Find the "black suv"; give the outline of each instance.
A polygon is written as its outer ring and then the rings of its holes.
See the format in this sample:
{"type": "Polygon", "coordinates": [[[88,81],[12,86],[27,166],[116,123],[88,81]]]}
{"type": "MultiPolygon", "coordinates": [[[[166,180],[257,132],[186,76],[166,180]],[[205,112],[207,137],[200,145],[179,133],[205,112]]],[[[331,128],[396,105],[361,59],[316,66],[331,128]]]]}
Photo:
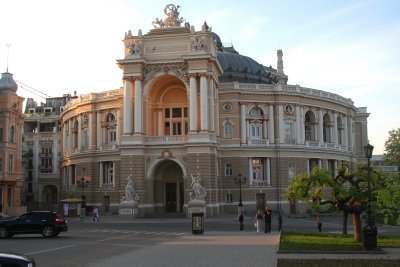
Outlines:
{"type": "Polygon", "coordinates": [[[47,211],[33,211],[24,214],[11,220],[6,220],[0,221],[0,238],[9,238],[16,234],[41,234],[45,237],[56,237],[60,232],[64,232],[68,230],[67,222],[61,214],[55,212],[47,211]]]}

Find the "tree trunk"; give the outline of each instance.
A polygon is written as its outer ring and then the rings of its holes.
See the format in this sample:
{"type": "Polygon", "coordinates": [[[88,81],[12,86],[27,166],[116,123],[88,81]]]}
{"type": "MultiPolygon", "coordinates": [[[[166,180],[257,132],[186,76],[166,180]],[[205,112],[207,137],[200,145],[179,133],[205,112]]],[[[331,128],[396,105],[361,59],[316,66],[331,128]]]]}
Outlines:
{"type": "Polygon", "coordinates": [[[361,222],[360,213],[354,213],[352,214],[352,218],[354,233],[354,240],[358,242],[362,242],[363,241],[362,239],[361,226],[361,222]]]}
{"type": "Polygon", "coordinates": [[[348,217],[348,213],[344,211],[343,214],[343,227],[342,225],[343,229],[343,234],[347,234],[347,225],[348,217]]]}

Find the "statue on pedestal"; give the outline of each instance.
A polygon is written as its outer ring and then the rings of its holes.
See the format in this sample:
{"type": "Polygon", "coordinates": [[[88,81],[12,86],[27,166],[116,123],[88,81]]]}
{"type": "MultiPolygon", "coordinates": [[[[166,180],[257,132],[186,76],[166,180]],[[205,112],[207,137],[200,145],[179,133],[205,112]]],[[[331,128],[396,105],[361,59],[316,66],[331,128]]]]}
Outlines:
{"type": "Polygon", "coordinates": [[[207,194],[205,187],[201,185],[201,176],[198,174],[197,176],[193,176],[193,174],[191,175],[192,179],[192,184],[191,182],[192,190],[193,190],[190,194],[190,199],[193,200],[199,200],[204,201],[207,194]]]}
{"type": "Polygon", "coordinates": [[[125,196],[122,197],[121,202],[126,201],[137,201],[139,200],[139,196],[134,190],[134,183],[132,179],[131,175],[128,175],[127,179],[127,183],[125,187],[125,196]]]}

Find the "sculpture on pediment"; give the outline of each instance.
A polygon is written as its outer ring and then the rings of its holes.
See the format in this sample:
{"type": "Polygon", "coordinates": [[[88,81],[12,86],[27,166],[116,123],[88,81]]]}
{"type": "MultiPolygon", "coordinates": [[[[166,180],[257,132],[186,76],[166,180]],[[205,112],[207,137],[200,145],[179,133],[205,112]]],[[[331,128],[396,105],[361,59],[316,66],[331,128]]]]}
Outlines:
{"type": "Polygon", "coordinates": [[[179,18],[179,14],[178,10],[181,6],[176,6],[173,4],[169,4],[164,8],[164,12],[166,16],[165,20],[161,20],[157,18],[153,21],[152,25],[153,23],[154,28],[175,27],[180,27],[182,22],[184,21],[182,17],[179,18]]]}
{"type": "Polygon", "coordinates": [[[199,175],[195,176],[191,175],[192,179],[192,184],[191,182],[192,191],[190,194],[191,201],[192,200],[204,200],[207,194],[205,187],[201,185],[201,176],[199,175]]]}

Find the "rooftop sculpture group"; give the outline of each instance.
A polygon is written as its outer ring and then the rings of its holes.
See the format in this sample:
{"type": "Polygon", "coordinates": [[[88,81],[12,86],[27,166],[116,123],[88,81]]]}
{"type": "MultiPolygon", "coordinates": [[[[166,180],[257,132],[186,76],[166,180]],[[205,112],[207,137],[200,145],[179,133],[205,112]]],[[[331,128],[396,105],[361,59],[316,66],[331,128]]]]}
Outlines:
{"type": "Polygon", "coordinates": [[[173,4],[169,4],[164,8],[164,12],[166,16],[165,20],[161,20],[157,18],[153,21],[152,25],[153,23],[154,28],[176,27],[180,27],[182,22],[184,21],[183,17],[179,18],[179,14],[178,9],[181,6],[176,6],[173,4]]]}

